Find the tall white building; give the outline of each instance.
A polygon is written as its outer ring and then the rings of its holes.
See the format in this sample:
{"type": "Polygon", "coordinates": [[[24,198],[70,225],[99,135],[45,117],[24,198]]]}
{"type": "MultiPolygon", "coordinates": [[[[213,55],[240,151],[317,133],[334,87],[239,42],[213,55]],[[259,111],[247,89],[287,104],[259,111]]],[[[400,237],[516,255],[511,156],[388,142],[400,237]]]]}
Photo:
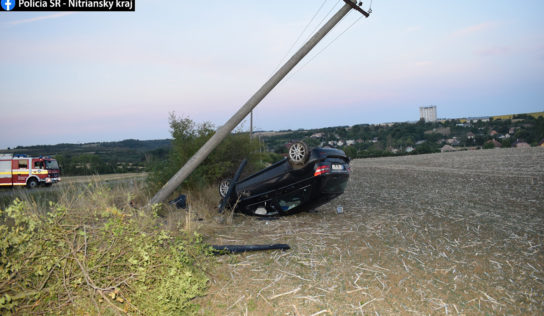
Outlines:
{"type": "Polygon", "coordinates": [[[420,117],[422,120],[423,118],[425,122],[435,122],[437,119],[437,107],[435,106],[429,106],[425,107],[420,107],[420,117]]]}

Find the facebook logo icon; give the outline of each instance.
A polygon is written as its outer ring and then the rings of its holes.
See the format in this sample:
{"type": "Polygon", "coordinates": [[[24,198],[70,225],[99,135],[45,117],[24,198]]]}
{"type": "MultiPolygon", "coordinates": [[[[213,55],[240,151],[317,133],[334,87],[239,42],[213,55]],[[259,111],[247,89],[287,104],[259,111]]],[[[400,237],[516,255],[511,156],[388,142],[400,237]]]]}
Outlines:
{"type": "Polygon", "coordinates": [[[0,0],[1,7],[5,10],[8,11],[12,10],[14,8],[16,0],[0,0]]]}

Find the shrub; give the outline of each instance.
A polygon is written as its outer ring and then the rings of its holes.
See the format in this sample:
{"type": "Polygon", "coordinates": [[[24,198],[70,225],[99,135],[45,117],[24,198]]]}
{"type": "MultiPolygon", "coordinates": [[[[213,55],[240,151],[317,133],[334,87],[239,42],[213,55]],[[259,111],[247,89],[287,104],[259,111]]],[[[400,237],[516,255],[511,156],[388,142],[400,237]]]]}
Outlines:
{"type": "Polygon", "coordinates": [[[495,148],[495,146],[493,142],[491,141],[489,141],[485,143],[483,147],[483,149],[491,149],[495,148]]]}
{"type": "MultiPolygon", "coordinates": [[[[173,233],[165,230],[156,216],[139,209],[117,205],[111,201],[120,199],[108,188],[90,185],[86,190],[60,203],[49,203],[49,212],[42,216],[28,201],[16,200],[0,214],[0,314],[85,314],[122,313],[152,315],[176,315],[194,312],[196,308],[191,300],[205,293],[208,280],[205,273],[208,263],[209,247],[203,243],[199,234],[173,233]]],[[[133,198],[129,195],[126,200],[133,198]]]]}
{"type": "MultiPolygon", "coordinates": [[[[229,135],[183,183],[183,189],[201,189],[213,183],[219,182],[220,178],[227,178],[232,176],[244,158],[248,158],[248,164],[244,173],[255,171],[262,167],[261,161],[263,160],[259,151],[259,141],[250,141],[248,133],[235,132],[229,135]]],[[[187,117],[178,117],[172,112],[169,121],[171,132],[173,138],[172,147],[167,160],[154,161],[147,167],[150,172],[149,182],[151,190],[156,190],[169,180],[200,148],[215,132],[213,125],[207,122],[199,124],[187,117]]]]}

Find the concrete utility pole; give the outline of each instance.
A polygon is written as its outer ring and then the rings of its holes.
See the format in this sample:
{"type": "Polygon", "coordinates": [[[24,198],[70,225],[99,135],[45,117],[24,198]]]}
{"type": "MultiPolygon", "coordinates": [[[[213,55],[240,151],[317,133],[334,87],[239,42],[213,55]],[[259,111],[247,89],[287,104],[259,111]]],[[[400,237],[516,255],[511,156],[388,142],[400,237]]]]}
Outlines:
{"type": "Polygon", "coordinates": [[[367,17],[370,15],[359,6],[354,0],[343,0],[345,4],[330,20],[309,39],[307,43],[298,50],[268,81],[220,128],[216,132],[186,163],[156,194],[150,201],[149,204],[161,203],[186,179],[229,134],[264,98],[269,93],[326,35],[351,9],[355,9],[367,17]]]}

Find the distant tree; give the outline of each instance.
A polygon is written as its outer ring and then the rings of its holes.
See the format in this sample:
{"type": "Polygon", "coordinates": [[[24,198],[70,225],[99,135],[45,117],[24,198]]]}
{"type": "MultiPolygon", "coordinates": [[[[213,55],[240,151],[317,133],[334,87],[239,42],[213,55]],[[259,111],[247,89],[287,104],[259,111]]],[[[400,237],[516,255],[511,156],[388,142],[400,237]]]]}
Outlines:
{"type": "Polygon", "coordinates": [[[347,146],[343,148],[343,149],[347,156],[351,158],[357,158],[357,150],[352,146],[347,146]]]}
{"type": "Polygon", "coordinates": [[[503,139],[501,143],[503,148],[507,148],[512,146],[512,138],[506,138],[504,139],[503,139]]]}
{"type": "Polygon", "coordinates": [[[415,154],[424,154],[437,152],[439,151],[437,147],[438,146],[436,146],[429,142],[426,142],[422,144],[417,146],[416,147],[415,154]]]}
{"type": "Polygon", "coordinates": [[[476,135],[473,141],[474,145],[481,146],[488,140],[488,137],[480,134],[481,135],[476,135]]]}
{"type": "Polygon", "coordinates": [[[532,137],[531,138],[531,133],[529,130],[525,129],[521,129],[517,130],[514,136],[515,136],[515,138],[525,141],[530,142],[532,137]]]}
{"type": "Polygon", "coordinates": [[[486,142],[483,146],[483,149],[491,149],[495,148],[495,146],[493,142],[491,141],[486,142]]]}

